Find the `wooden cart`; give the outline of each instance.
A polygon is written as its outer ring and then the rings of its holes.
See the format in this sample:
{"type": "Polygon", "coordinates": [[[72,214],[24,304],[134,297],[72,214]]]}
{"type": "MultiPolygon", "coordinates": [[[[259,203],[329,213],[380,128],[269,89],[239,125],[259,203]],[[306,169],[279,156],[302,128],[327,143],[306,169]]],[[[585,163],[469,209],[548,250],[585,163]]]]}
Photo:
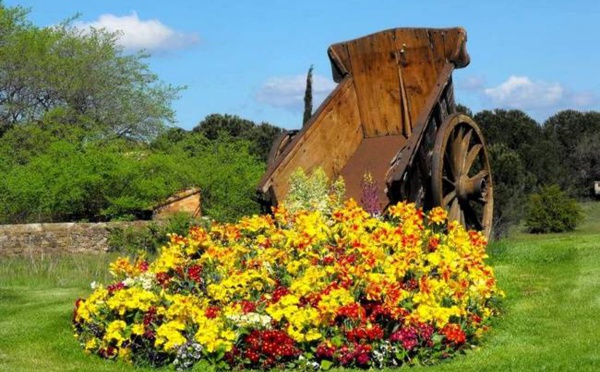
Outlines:
{"type": "Polygon", "coordinates": [[[286,132],[275,141],[269,157],[268,168],[258,187],[259,200],[267,207],[286,197],[291,173],[299,167],[308,171],[321,166],[331,178],[341,175],[345,180],[348,196],[360,201],[362,196],[361,181],[364,174],[370,172],[378,185],[381,200],[388,206],[402,200],[413,201],[427,210],[435,206],[444,206],[449,212],[450,219],[459,221],[467,227],[483,231],[489,236],[492,224],[493,191],[490,167],[484,139],[478,126],[469,116],[456,112],[452,81],[452,70],[467,66],[470,60],[466,48],[466,31],[461,28],[437,29],[415,28],[399,28],[380,32],[353,40],[332,45],[328,52],[337,86],[301,130],[286,132]]]}

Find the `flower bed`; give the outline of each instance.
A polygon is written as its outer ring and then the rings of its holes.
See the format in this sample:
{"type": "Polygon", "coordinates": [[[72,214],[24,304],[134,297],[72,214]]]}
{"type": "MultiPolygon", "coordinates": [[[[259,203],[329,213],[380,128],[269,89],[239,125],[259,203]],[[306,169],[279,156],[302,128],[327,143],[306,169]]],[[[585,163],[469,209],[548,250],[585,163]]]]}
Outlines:
{"type": "Polygon", "coordinates": [[[186,237],[173,236],[154,261],[119,259],[110,266],[116,281],[106,287],[99,285],[87,299],[77,301],[73,322],[76,336],[85,351],[110,359],[119,359],[140,365],[172,365],[179,369],[189,368],[198,362],[214,364],[219,367],[261,368],[280,367],[305,367],[327,369],[333,366],[376,367],[434,363],[478,342],[493,316],[497,314],[497,299],[503,294],[497,288],[492,269],[484,263],[486,242],[481,233],[464,230],[460,224],[446,221],[446,212],[437,208],[425,215],[411,204],[402,203],[390,208],[387,219],[373,217],[350,200],[341,208],[327,215],[319,211],[290,213],[283,208],[276,209],[273,216],[255,216],[243,219],[237,224],[215,224],[208,230],[194,227],[186,237]]]}

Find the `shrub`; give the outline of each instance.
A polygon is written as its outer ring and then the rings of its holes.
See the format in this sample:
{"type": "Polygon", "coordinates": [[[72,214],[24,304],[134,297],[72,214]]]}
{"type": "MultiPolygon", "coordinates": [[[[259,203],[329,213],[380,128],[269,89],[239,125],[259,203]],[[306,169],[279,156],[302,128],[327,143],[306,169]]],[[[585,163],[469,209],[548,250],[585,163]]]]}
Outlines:
{"type": "Polygon", "coordinates": [[[556,185],[542,187],[539,193],[530,196],[526,217],[525,225],[529,232],[534,233],[546,233],[572,231],[583,218],[582,210],[575,200],[571,198],[556,185]]]}
{"type": "Polygon", "coordinates": [[[331,183],[328,177],[323,169],[319,167],[308,175],[305,172],[302,168],[295,169],[290,178],[290,187],[284,203],[288,211],[294,213],[301,210],[317,210],[323,213],[331,213],[333,209],[338,208],[342,206],[345,194],[345,185],[343,180],[340,176],[335,182],[331,183]]]}
{"type": "Polygon", "coordinates": [[[174,235],[153,262],[120,258],[109,266],[115,282],[97,288],[88,298],[77,300],[73,321],[75,336],[85,351],[109,359],[125,360],[137,365],[171,365],[177,369],[188,368],[197,363],[209,363],[220,369],[310,368],[326,370],[333,366],[369,368],[434,363],[475,345],[497,311],[496,301],[502,294],[497,288],[492,269],[484,263],[486,241],[480,232],[466,231],[458,222],[447,222],[447,213],[441,208],[434,209],[426,215],[412,204],[403,203],[389,208],[389,220],[373,217],[352,200],[328,213],[318,210],[289,212],[283,206],[274,210],[274,215],[247,217],[235,224],[214,224],[209,228],[193,227],[187,236],[174,235]]]}

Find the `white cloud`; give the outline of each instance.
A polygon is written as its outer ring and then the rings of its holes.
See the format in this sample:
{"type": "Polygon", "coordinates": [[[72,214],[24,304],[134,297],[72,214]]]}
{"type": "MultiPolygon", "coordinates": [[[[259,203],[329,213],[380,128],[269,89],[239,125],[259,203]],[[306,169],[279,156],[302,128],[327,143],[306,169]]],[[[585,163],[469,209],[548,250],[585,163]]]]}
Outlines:
{"type": "Polygon", "coordinates": [[[590,106],[597,105],[600,101],[594,93],[590,92],[575,92],[566,88],[561,84],[556,82],[534,81],[527,77],[521,76],[510,76],[507,80],[496,87],[482,89],[483,95],[488,99],[497,107],[503,107],[520,109],[525,110],[537,110],[541,111],[554,110],[554,111],[566,108],[581,109],[589,108],[590,106]]]}
{"type": "Polygon", "coordinates": [[[199,39],[197,35],[192,33],[183,33],[173,30],[156,19],[145,20],[141,20],[135,11],[130,14],[132,15],[118,16],[111,14],[102,14],[96,21],[90,22],[79,22],[75,25],[80,29],[95,28],[99,29],[102,28],[112,32],[117,31],[122,32],[119,42],[126,50],[136,50],[145,49],[151,51],[163,51],[177,49],[181,49],[197,43],[199,39]]]}
{"type": "MultiPolygon", "coordinates": [[[[275,77],[269,78],[260,89],[256,96],[257,101],[274,107],[287,109],[292,111],[301,112],[304,106],[304,97],[306,86],[306,75],[294,75],[296,76],[275,77]]],[[[316,109],[328,94],[334,89],[336,85],[332,80],[320,75],[315,74],[313,77],[313,109],[316,109]]]]}
{"type": "Polygon", "coordinates": [[[565,91],[561,84],[557,83],[549,83],[541,81],[534,82],[527,77],[511,76],[507,80],[496,87],[483,89],[483,93],[492,100],[495,105],[505,107],[509,107],[521,109],[537,109],[555,106],[565,99],[565,91]]]}

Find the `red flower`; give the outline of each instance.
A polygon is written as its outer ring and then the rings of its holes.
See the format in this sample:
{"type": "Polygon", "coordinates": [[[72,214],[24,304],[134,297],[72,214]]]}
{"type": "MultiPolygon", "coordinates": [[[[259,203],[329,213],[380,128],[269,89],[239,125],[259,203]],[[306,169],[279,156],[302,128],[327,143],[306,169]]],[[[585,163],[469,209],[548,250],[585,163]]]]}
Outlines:
{"type": "Polygon", "coordinates": [[[124,282],[117,282],[119,283],[115,283],[108,286],[107,289],[110,294],[114,293],[114,292],[122,289],[126,286],[122,283],[124,282]]]}
{"type": "Polygon", "coordinates": [[[166,272],[160,272],[156,274],[156,279],[161,286],[165,287],[168,283],[170,279],[170,275],[166,272]]]}
{"type": "Polygon", "coordinates": [[[148,261],[144,260],[139,262],[138,266],[141,272],[146,272],[148,270],[149,266],[149,265],[148,261]]]}
{"type": "Polygon", "coordinates": [[[219,307],[215,306],[209,306],[205,311],[205,316],[210,319],[213,319],[217,317],[220,311],[219,307]]]}
{"type": "Polygon", "coordinates": [[[430,252],[434,252],[437,248],[439,244],[439,238],[435,237],[431,237],[429,240],[428,244],[428,248],[430,252]]]}
{"type": "Polygon", "coordinates": [[[245,314],[257,311],[256,310],[256,304],[253,302],[245,300],[244,300],[240,302],[242,309],[242,310],[244,314],[245,314]]]}
{"type": "Polygon", "coordinates": [[[466,335],[465,333],[458,324],[450,323],[445,326],[442,330],[442,332],[446,337],[446,341],[449,343],[453,343],[457,345],[460,345],[466,342],[466,335]]]}
{"type": "Polygon", "coordinates": [[[322,342],[317,346],[316,353],[317,358],[322,359],[333,359],[334,354],[336,350],[334,346],[324,342],[322,342]]]}
{"type": "Polygon", "coordinates": [[[401,329],[390,336],[390,342],[400,342],[403,348],[410,351],[416,347],[419,343],[418,338],[417,329],[411,326],[409,326],[401,329]]]}
{"type": "Polygon", "coordinates": [[[336,321],[342,321],[346,319],[357,320],[361,321],[365,319],[366,315],[365,309],[357,303],[353,303],[341,307],[337,310],[336,317],[336,321]]]}
{"type": "Polygon", "coordinates": [[[201,276],[203,270],[201,265],[192,265],[187,269],[188,277],[195,282],[199,283],[203,280],[201,276]]]}

